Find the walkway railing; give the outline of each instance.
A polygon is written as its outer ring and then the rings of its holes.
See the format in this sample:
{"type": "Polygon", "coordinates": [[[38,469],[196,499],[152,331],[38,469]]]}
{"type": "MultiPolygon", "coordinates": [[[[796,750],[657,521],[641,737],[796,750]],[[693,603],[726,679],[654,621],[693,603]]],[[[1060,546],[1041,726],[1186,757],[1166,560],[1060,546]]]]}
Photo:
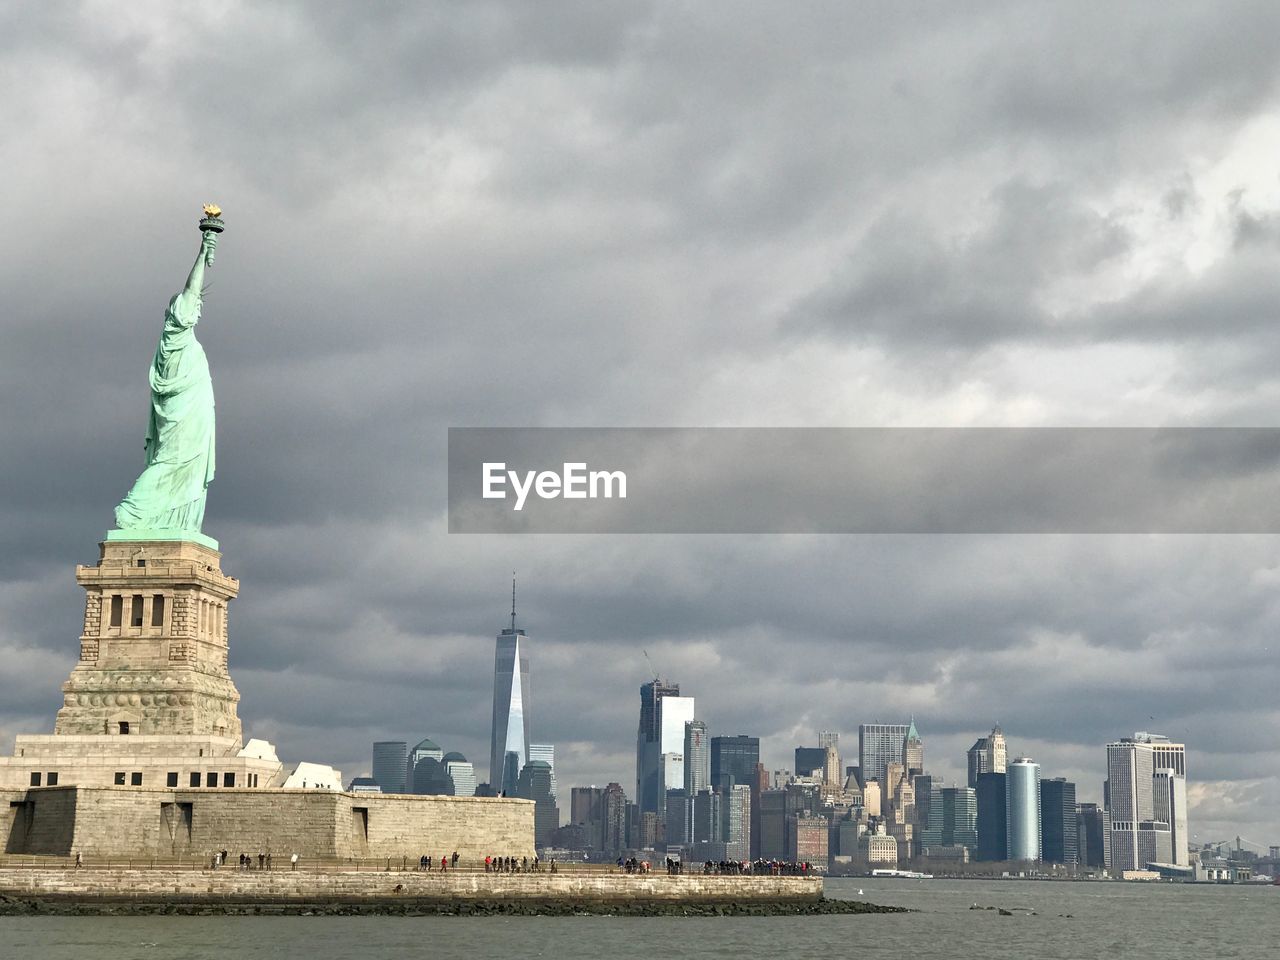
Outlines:
{"type": "MultiPolygon", "coordinates": [[[[213,856],[169,858],[157,857],[102,857],[82,855],[79,866],[73,856],[0,855],[0,869],[125,870],[184,870],[199,871],[288,872],[295,869],[287,855],[272,855],[269,867],[265,855],[260,864],[256,854],[251,855],[247,866],[241,866],[237,854],[229,854],[226,862],[214,868],[213,856]]],[[[421,868],[417,857],[402,856],[387,858],[328,858],[300,857],[295,870],[314,873],[383,872],[418,872],[439,875],[441,871],[439,858],[433,861],[429,870],[421,868]]],[[[444,873],[484,874],[489,871],[503,876],[595,875],[626,874],[617,864],[555,861],[553,871],[551,861],[542,861],[536,865],[530,860],[527,867],[522,863],[515,869],[486,871],[483,861],[474,862],[462,857],[456,866],[450,865],[444,873]]],[[[726,880],[739,878],[747,874],[704,874],[701,863],[689,863],[682,875],[706,879],[721,876],[726,880]]],[[[636,876],[661,876],[667,873],[664,863],[654,863],[647,874],[635,873],[636,876]]]]}

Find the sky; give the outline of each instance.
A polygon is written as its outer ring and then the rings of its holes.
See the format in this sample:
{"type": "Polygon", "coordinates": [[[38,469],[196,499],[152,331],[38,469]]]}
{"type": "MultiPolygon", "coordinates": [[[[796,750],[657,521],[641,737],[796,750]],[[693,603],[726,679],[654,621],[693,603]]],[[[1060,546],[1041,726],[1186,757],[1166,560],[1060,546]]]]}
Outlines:
{"type": "Polygon", "coordinates": [[[448,427],[815,426],[1276,426],[1280,397],[1280,7],[1266,3],[608,3],[479,2],[424,4],[0,4],[0,598],[0,749],[18,732],[48,732],[77,652],[83,605],[73,566],[89,562],[142,463],[148,365],[168,298],[180,288],[196,252],[200,204],[218,202],[226,219],[198,330],[214,373],[220,449],[204,525],[242,589],[230,612],[230,665],[247,735],[273,740],[283,759],[334,763],[349,777],[369,771],[372,740],[430,738],[486,766],[495,633],[508,621],[512,570],[519,576],[519,624],[531,634],[533,740],[554,743],[560,785],[633,783],[639,688],[656,670],[694,698],[712,734],[757,734],[770,769],[790,767],[793,748],[834,729],[854,764],[858,723],[916,720],[933,773],[963,783],[965,749],[999,721],[1011,749],[1100,802],[1107,741],[1148,729],[1187,743],[1192,840],[1280,843],[1279,669],[1272,648],[1280,626],[1280,542],[1272,535],[449,535],[445,491],[448,427]]]}

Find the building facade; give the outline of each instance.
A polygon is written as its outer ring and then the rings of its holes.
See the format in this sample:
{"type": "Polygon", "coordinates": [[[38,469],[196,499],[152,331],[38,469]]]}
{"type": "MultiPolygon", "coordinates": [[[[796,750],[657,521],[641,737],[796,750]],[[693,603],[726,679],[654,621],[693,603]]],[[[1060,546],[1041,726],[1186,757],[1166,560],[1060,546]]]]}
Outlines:
{"type": "Polygon", "coordinates": [[[724,789],[738,783],[749,784],[753,781],[760,758],[759,738],[743,735],[711,737],[711,786],[724,789]]]}
{"type": "Polygon", "coordinates": [[[904,739],[903,754],[901,762],[909,777],[918,773],[922,773],[924,769],[924,748],[923,743],[912,718],[907,732],[904,739]]]}
{"type": "Polygon", "coordinates": [[[930,856],[929,849],[944,847],[966,847],[971,854],[976,854],[978,845],[978,804],[976,792],[972,787],[943,787],[932,791],[929,826],[922,830],[920,842],[926,856],[930,856]]]}
{"type": "Polygon", "coordinates": [[[859,743],[859,762],[864,782],[872,780],[884,781],[888,764],[902,762],[906,738],[910,729],[910,724],[861,724],[858,731],[859,743]]]}
{"type": "Polygon", "coordinates": [[[635,802],[639,811],[658,811],[664,802],[666,789],[661,760],[663,752],[682,754],[683,742],[678,746],[670,745],[665,751],[660,706],[662,700],[671,697],[679,697],[680,691],[679,685],[656,679],[640,687],[640,715],[637,735],[636,786],[635,802]]]}
{"type": "Polygon", "coordinates": [[[977,739],[967,752],[968,785],[976,789],[979,776],[984,773],[991,772],[988,768],[989,756],[988,748],[990,743],[986,737],[977,739]]]}
{"type": "Polygon", "coordinates": [[[530,693],[529,684],[529,640],[524,630],[515,628],[515,614],[513,605],[511,627],[502,630],[496,637],[490,758],[489,763],[489,783],[494,791],[513,795],[520,772],[528,761],[530,693]]]}
{"type": "Polygon", "coordinates": [[[684,758],[684,781],[683,788],[688,796],[696,795],[699,791],[711,788],[711,762],[710,743],[705,722],[698,720],[692,720],[685,723],[684,758]]]}
{"type": "Polygon", "coordinates": [[[1189,865],[1186,805],[1185,747],[1156,734],[1140,732],[1107,745],[1107,764],[1108,870],[1113,874],[1143,869],[1150,863],[1189,865]]]}
{"type": "Polygon", "coordinates": [[[619,783],[611,782],[603,789],[601,801],[602,829],[602,850],[611,856],[615,856],[628,847],[628,835],[629,805],[625,792],[619,783]]]}
{"type": "Polygon", "coordinates": [[[1029,758],[1023,757],[1008,763],[1005,776],[1007,836],[1006,849],[1006,859],[1012,861],[1038,861],[1042,859],[1042,852],[1040,828],[1041,820],[1041,804],[1039,765],[1029,758]]]}
{"type": "Polygon", "coordinates": [[[1107,834],[1106,823],[1103,809],[1096,804],[1090,803],[1080,803],[1077,810],[1077,834],[1079,863],[1083,866],[1099,869],[1106,868],[1105,842],[1107,834]]]}
{"type": "Polygon", "coordinates": [[[528,757],[529,761],[539,760],[545,762],[551,770],[550,781],[552,795],[558,799],[558,788],[555,770],[555,748],[553,744],[539,744],[529,743],[528,748],[528,757]]]}
{"type": "Polygon", "coordinates": [[[1041,835],[1042,857],[1044,862],[1068,865],[1076,865],[1080,862],[1077,821],[1076,785],[1064,778],[1053,778],[1040,781],[1041,807],[1041,835]]]}
{"type": "Polygon", "coordinates": [[[383,741],[372,744],[372,779],[380,786],[383,793],[392,794],[402,794],[407,792],[406,784],[408,752],[408,743],[403,741],[383,741]]]}

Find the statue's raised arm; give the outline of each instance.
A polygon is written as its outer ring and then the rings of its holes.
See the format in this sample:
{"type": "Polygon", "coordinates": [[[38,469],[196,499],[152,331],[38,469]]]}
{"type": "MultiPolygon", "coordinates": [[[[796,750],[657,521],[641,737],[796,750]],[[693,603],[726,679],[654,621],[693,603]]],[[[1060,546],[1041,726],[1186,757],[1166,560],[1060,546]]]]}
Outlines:
{"type": "Polygon", "coordinates": [[[115,512],[117,527],[132,539],[176,539],[200,537],[207,488],[215,473],[215,425],[213,392],[207,359],[193,329],[200,319],[205,270],[212,264],[218,235],[224,227],[217,207],[205,206],[205,218],[200,222],[201,240],[199,253],[182,291],[171,298],[149,374],[151,406],[145,444],[146,467],[115,512]]]}
{"type": "Polygon", "coordinates": [[[201,301],[206,267],[212,263],[217,242],[217,233],[210,231],[203,231],[201,237],[200,248],[195,262],[190,272],[183,290],[179,295],[187,303],[193,304],[201,301]]]}

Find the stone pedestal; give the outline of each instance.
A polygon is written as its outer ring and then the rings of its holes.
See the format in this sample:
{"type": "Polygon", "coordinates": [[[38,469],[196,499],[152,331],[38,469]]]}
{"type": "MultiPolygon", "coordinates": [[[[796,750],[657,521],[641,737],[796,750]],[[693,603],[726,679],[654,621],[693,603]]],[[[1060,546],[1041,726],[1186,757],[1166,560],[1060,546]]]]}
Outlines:
{"type": "Polygon", "coordinates": [[[281,765],[270,743],[254,740],[245,745],[237,709],[239,695],[228,673],[227,605],[238,594],[238,581],[221,573],[219,553],[204,543],[187,540],[127,540],[108,538],[101,546],[97,565],[76,567],[77,580],[87,593],[78,662],[62,687],[65,701],[57,714],[53,734],[17,734],[12,757],[0,757],[0,789],[57,786],[175,788],[263,788],[283,782],[281,765]]]}
{"type": "Polygon", "coordinates": [[[79,662],[63,685],[64,703],[56,718],[55,735],[154,735],[214,737],[242,742],[241,724],[237,714],[238,693],[228,673],[227,605],[238,594],[238,581],[221,573],[219,553],[200,543],[188,541],[108,540],[100,544],[100,561],[94,566],[77,566],[76,578],[87,593],[79,662]]]}

